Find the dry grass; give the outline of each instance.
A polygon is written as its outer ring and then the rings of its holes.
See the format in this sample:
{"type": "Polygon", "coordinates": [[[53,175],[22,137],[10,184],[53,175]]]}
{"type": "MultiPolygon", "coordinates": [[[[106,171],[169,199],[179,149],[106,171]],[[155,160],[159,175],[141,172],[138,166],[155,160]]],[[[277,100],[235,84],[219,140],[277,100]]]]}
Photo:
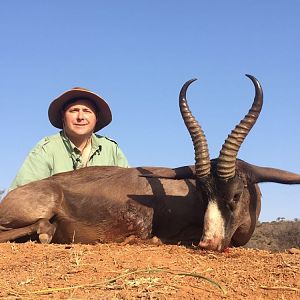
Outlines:
{"type": "Polygon", "coordinates": [[[232,249],[225,253],[215,253],[186,248],[181,246],[160,246],[105,244],[92,246],[86,245],[42,245],[33,243],[17,244],[4,243],[0,245],[0,283],[1,287],[0,298],[13,299],[163,299],[268,299],[300,299],[300,255],[287,252],[273,253],[268,251],[249,249],[232,249]]]}

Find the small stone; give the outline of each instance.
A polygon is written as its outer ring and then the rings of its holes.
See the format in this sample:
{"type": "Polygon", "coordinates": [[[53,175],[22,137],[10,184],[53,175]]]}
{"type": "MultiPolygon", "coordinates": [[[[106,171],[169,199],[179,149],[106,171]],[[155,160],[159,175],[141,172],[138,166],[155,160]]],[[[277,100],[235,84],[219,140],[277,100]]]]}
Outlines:
{"type": "Polygon", "coordinates": [[[296,248],[290,248],[288,251],[289,253],[294,254],[300,254],[300,249],[296,248]]]}

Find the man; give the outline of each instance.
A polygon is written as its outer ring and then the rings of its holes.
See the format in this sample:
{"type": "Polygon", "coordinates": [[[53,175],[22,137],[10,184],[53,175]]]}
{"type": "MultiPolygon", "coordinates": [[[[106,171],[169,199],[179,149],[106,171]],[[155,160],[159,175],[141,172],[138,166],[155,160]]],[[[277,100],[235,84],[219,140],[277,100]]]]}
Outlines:
{"type": "Polygon", "coordinates": [[[111,111],[107,103],[98,95],[86,89],[77,87],[67,91],[54,100],[50,105],[48,111],[49,120],[53,126],[62,130],[56,134],[42,139],[30,152],[9,189],[10,190],[27,183],[48,177],[57,173],[69,171],[88,166],[115,166],[128,167],[128,163],[126,158],[116,142],[103,136],[97,135],[95,133],[109,124],[112,119],[111,111]]]}

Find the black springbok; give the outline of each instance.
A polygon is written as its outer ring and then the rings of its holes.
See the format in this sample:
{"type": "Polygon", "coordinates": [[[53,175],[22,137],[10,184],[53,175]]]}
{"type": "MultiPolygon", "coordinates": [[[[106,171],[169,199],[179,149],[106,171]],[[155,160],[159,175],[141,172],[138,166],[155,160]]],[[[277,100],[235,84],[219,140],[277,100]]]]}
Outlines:
{"type": "Polygon", "coordinates": [[[96,243],[121,242],[132,236],[145,240],[155,236],[165,243],[197,243],[202,248],[221,251],[226,247],[244,245],[251,238],[260,212],[261,196],[257,183],[262,182],[274,182],[288,184],[300,184],[300,175],[281,170],[251,165],[237,158],[239,148],[258,118],[263,102],[263,93],[259,82],[252,75],[248,75],[255,87],[255,99],[248,113],[229,135],[223,145],[218,158],[210,160],[206,138],[200,126],[192,115],[186,100],[186,92],[188,87],[194,80],[186,82],[180,92],[179,101],[182,117],[191,136],[195,151],[195,165],[176,168],[146,167],[129,168],[109,167],[90,167],[60,174],[19,187],[9,193],[0,204],[0,242],[11,241],[20,237],[37,235],[42,244],[52,242],[61,243],[96,243]]]}

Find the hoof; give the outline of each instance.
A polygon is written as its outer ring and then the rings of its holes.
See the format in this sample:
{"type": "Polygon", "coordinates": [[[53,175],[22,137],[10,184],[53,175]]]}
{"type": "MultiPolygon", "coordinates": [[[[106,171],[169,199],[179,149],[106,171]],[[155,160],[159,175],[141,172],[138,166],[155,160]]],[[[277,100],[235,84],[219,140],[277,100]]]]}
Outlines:
{"type": "Polygon", "coordinates": [[[125,240],[120,244],[125,245],[129,245],[127,244],[131,245],[139,243],[138,242],[137,238],[133,235],[131,235],[125,238],[125,240]]]}
{"type": "Polygon", "coordinates": [[[154,238],[153,236],[151,240],[150,240],[152,244],[157,245],[163,245],[163,243],[158,237],[154,236],[154,238]]]}
{"type": "Polygon", "coordinates": [[[43,233],[41,234],[39,234],[39,239],[42,244],[49,244],[51,242],[52,238],[52,236],[47,235],[49,234],[43,233]]]}

